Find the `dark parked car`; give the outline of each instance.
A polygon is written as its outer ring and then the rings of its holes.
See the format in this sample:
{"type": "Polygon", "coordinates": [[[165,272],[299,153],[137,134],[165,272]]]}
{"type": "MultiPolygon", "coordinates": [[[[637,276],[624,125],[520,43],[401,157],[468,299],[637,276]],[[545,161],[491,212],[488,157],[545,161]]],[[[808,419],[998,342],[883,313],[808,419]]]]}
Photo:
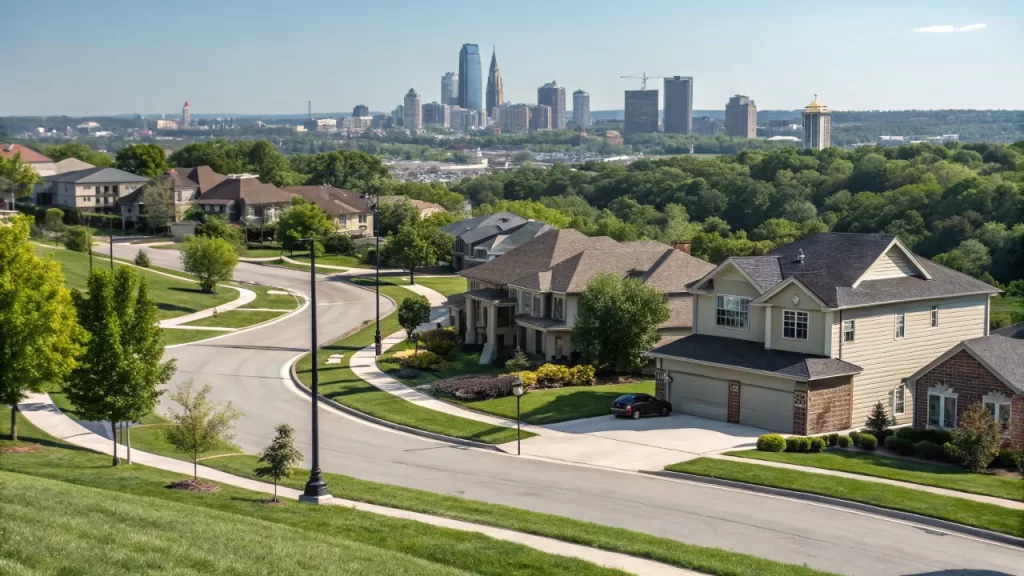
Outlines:
{"type": "Polygon", "coordinates": [[[617,418],[624,417],[630,417],[634,419],[638,419],[643,416],[655,415],[668,416],[672,410],[672,406],[670,402],[657,399],[647,394],[628,394],[618,397],[613,403],[611,409],[612,414],[617,418]]]}

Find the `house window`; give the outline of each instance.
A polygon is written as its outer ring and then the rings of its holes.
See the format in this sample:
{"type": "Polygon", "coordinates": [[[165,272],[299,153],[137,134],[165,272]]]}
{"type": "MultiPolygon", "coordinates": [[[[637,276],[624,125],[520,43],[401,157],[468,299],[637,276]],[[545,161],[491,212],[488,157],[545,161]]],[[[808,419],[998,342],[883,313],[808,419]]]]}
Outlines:
{"type": "Polygon", "coordinates": [[[366,224],[367,222],[367,215],[364,213],[358,215],[358,223],[361,224],[366,224]]]}
{"type": "Polygon", "coordinates": [[[931,307],[930,313],[931,327],[939,327],[939,308],[937,305],[931,307]]]}
{"type": "Polygon", "coordinates": [[[893,411],[894,415],[904,415],[906,411],[906,395],[907,387],[905,381],[894,390],[893,403],[893,411]]]}
{"type": "Polygon", "coordinates": [[[533,317],[542,317],[542,307],[541,298],[538,296],[533,296],[533,317]]]}
{"type": "Polygon", "coordinates": [[[945,429],[952,429],[956,427],[957,411],[957,395],[948,389],[930,389],[928,399],[928,425],[945,429]]]}
{"type": "Polygon", "coordinates": [[[530,294],[522,291],[521,296],[521,312],[525,314],[531,313],[532,298],[530,294]]]}
{"type": "Polygon", "coordinates": [[[903,339],[905,336],[906,321],[906,317],[905,313],[899,313],[895,315],[895,339],[903,339]]]}
{"type": "Polygon", "coordinates": [[[554,356],[561,358],[564,354],[563,349],[562,338],[560,335],[556,335],[554,339],[554,356]]]}
{"type": "Polygon", "coordinates": [[[560,320],[564,320],[564,297],[555,296],[552,300],[552,310],[551,315],[553,319],[560,320]]]}
{"type": "Polygon", "coordinates": [[[479,288],[479,283],[476,281],[470,281],[469,283],[469,287],[470,291],[478,290],[479,288]]]}
{"type": "Polygon", "coordinates": [[[478,259],[486,259],[487,257],[487,250],[484,248],[478,248],[474,250],[474,257],[478,259]]]}
{"type": "Polygon", "coordinates": [[[348,227],[348,215],[342,214],[339,218],[341,227],[346,228],[348,227]]]}
{"type": "Polygon", "coordinates": [[[808,312],[800,311],[785,310],[783,318],[783,337],[789,339],[808,340],[808,312]]]}
{"type": "Polygon", "coordinates": [[[750,299],[735,296],[717,295],[716,325],[725,327],[745,330],[749,329],[749,307],[750,299]]]}
{"type": "Polygon", "coordinates": [[[1008,435],[1011,418],[1011,402],[1009,398],[995,394],[990,394],[983,397],[983,403],[985,408],[1000,425],[1004,435],[1008,435]]]}
{"type": "Polygon", "coordinates": [[[843,342],[854,342],[855,338],[855,320],[845,320],[842,325],[843,331],[843,342]]]}
{"type": "Polygon", "coordinates": [[[181,202],[182,200],[182,193],[179,189],[177,192],[176,190],[176,200],[177,202],[181,202]]]}

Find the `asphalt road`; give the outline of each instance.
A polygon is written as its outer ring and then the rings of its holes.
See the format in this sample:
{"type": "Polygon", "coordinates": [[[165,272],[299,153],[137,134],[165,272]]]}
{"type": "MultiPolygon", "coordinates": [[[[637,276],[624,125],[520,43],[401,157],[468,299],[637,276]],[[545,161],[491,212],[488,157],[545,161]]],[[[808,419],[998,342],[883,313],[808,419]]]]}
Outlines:
{"type": "MultiPolygon", "coordinates": [[[[645,532],[693,544],[712,546],[849,575],[1024,574],[1024,550],[842,509],[704,485],[461,448],[383,429],[325,409],[320,411],[321,466],[325,471],[575,518],[645,532]]],[[[190,378],[212,384],[217,401],[232,401],[244,414],[237,427],[237,443],[247,452],[256,452],[270,442],[276,424],[286,422],[294,426],[299,440],[310,439],[309,402],[281,381],[282,366],[309,348],[309,311],[257,330],[167,350],[179,362],[175,382],[190,378]]],[[[373,293],[322,277],[317,281],[319,339],[324,344],[373,317],[373,293]]],[[[236,268],[236,280],[254,281],[309,293],[309,276],[293,271],[242,263],[236,268]]],[[[155,265],[179,269],[176,251],[148,250],[155,265]]],[[[139,247],[115,244],[115,255],[131,259],[139,247]]],[[[306,452],[309,442],[298,445],[306,452]]]]}

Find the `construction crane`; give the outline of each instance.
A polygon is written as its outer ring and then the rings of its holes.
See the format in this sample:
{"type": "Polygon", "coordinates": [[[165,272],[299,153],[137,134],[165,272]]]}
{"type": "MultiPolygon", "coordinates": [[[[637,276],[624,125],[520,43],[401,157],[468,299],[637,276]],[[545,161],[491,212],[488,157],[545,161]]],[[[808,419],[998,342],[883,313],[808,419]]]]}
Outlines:
{"type": "Polygon", "coordinates": [[[625,79],[641,79],[641,90],[646,90],[646,84],[648,79],[658,79],[669,78],[666,76],[649,76],[642,72],[634,74],[621,76],[620,78],[625,79]]]}

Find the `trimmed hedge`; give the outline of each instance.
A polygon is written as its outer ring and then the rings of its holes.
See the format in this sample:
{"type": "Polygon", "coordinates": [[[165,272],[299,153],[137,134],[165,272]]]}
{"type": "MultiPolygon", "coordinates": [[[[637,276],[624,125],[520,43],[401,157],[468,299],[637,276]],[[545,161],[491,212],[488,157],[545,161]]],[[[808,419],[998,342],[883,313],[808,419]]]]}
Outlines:
{"type": "Polygon", "coordinates": [[[458,336],[452,328],[441,328],[425,331],[417,334],[420,344],[429,351],[442,357],[447,357],[458,345],[458,336]]]}
{"type": "Polygon", "coordinates": [[[858,431],[851,431],[849,434],[850,440],[851,438],[853,446],[859,446],[859,441],[862,433],[858,431]]]}
{"type": "Polygon", "coordinates": [[[833,447],[837,446],[839,437],[840,435],[837,433],[832,433],[828,435],[828,442],[829,446],[833,447]]]}
{"type": "Polygon", "coordinates": [[[926,440],[922,440],[914,445],[915,449],[915,453],[919,458],[931,460],[945,460],[945,455],[943,446],[926,440]]]}
{"type": "Polygon", "coordinates": [[[827,444],[826,440],[819,437],[815,437],[808,439],[810,443],[809,451],[815,453],[823,452],[827,444]]]}
{"type": "Polygon", "coordinates": [[[868,433],[861,433],[858,438],[857,445],[864,450],[875,450],[878,445],[878,441],[876,437],[872,434],[868,433]]]}
{"type": "Polygon", "coordinates": [[[900,455],[909,457],[915,455],[915,446],[913,442],[907,439],[896,436],[890,436],[885,439],[884,445],[888,449],[894,451],[900,454],[900,455]]]}
{"type": "Polygon", "coordinates": [[[758,438],[756,446],[758,451],[775,452],[781,452],[785,450],[787,446],[786,440],[780,434],[765,434],[758,438]]]}
{"type": "Polygon", "coordinates": [[[998,458],[993,462],[998,462],[1001,467],[1012,470],[1016,470],[1020,467],[1020,463],[1024,458],[1024,451],[1014,451],[1005,449],[1000,451],[998,458]]]}
{"type": "Polygon", "coordinates": [[[841,448],[848,448],[853,445],[853,441],[850,436],[846,435],[839,435],[837,439],[837,446],[841,448]]]}
{"type": "Polygon", "coordinates": [[[430,371],[438,371],[442,369],[445,363],[442,357],[428,350],[422,350],[417,353],[406,356],[398,357],[393,357],[402,367],[430,371]]]}
{"type": "Polygon", "coordinates": [[[951,440],[951,436],[948,431],[931,429],[920,430],[908,427],[896,429],[895,436],[906,439],[916,444],[922,441],[926,441],[940,445],[942,445],[951,440]]]}

